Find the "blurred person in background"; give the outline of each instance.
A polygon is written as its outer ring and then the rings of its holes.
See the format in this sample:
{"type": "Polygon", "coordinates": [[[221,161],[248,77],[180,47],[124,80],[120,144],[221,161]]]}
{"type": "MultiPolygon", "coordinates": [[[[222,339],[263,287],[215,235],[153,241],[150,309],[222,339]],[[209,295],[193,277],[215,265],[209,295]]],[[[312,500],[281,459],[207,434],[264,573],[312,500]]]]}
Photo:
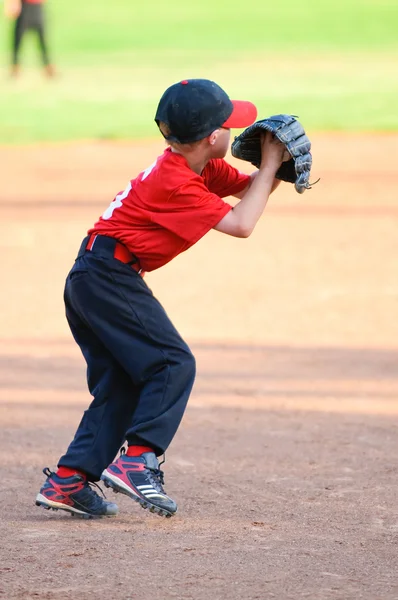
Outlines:
{"type": "Polygon", "coordinates": [[[46,76],[51,77],[55,76],[55,70],[53,66],[50,62],[46,37],[46,27],[44,9],[44,4],[45,0],[5,0],[5,16],[15,21],[14,26],[12,40],[12,55],[11,76],[16,77],[20,72],[19,56],[22,40],[24,35],[28,30],[32,30],[36,32],[38,37],[39,47],[46,76]]]}

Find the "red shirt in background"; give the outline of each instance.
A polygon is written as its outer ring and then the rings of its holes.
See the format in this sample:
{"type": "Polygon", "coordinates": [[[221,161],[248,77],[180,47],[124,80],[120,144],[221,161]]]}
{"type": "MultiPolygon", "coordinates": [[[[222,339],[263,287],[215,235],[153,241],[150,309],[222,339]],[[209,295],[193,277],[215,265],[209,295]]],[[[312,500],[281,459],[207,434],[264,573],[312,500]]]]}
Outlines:
{"type": "Polygon", "coordinates": [[[192,246],[221,220],[232,209],[231,205],[223,201],[223,197],[233,195],[243,190],[249,184],[250,176],[241,173],[222,159],[212,159],[206,166],[200,176],[191,170],[185,158],[167,148],[164,152],[153,164],[131,181],[125,190],[119,193],[94,226],[88,233],[106,235],[118,239],[139,259],[140,265],[144,271],[152,271],[162,266],[192,246]]]}

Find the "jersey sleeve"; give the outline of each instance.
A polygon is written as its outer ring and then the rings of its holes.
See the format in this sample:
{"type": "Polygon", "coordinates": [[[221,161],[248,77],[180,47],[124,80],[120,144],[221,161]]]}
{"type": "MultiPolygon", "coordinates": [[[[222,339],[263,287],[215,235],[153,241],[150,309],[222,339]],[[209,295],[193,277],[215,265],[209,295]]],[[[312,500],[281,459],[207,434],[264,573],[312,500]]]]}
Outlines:
{"type": "Polygon", "coordinates": [[[203,177],[208,188],[212,192],[222,198],[228,196],[241,192],[250,182],[250,175],[242,173],[240,171],[229,164],[223,159],[212,159],[205,168],[203,173],[203,177]]]}
{"type": "Polygon", "coordinates": [[[153,221],[177,235],[183,240],[191,246],[195,243],[223,219],[223,218],[233,207],[215,194],[210,192],[203,184],[199,185],[194,182],[186,182],[172,193],[167,204],[167,209],[153,215],[153,221]]]}

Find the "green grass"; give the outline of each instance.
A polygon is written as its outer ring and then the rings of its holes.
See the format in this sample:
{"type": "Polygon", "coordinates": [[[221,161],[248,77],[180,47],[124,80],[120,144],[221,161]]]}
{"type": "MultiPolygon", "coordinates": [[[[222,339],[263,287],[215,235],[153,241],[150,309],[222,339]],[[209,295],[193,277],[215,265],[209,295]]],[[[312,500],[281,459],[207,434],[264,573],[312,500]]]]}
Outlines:
{"type": "Polygon", "coordinates": [[[7,78],[10,24],[3,20],[0,30],[3,70],[0,75],[2,81],[0,97],[0,144],[81,139],[131,139],[158,135],[153,119],[159,97],[168,85],[185,77],[204,77],[216,80],[232,97],[252,99],[258,106],[260,117],[283,111],[299,115],[307,130],[398,130],[398,113],[396,109],[398,94],[398,2],[394,0],[327,0],[275,3],[271,4],[258,0],[234,3],[227,10],[225,2],[220,0],[193,2],[182,0],[158,1],[138,4],[128,0],[92,0],[88,2],[49,0],[47,4],[51,50],[61,75],[54,81],[46,81],[40,72],[35,40],[30,37],[25,40],[22,55],[24,71],[19,80],[11,81],[7,78]]]}

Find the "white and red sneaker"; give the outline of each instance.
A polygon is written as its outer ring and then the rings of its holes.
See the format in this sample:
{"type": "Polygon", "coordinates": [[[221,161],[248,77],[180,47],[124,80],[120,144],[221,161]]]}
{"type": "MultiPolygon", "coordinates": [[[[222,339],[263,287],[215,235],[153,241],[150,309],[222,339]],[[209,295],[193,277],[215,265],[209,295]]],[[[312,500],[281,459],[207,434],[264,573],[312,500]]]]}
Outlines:
{"type": "MultiPolygon", "coordinates": [[[[68,511],[73,516],[89,519],[90,518],[115,516],[118,512],[118,508],[116,504],[108,502],[101,498],[92,487],[97,484],[88,483],[85,478],[78,474],[68,477],[60,477],[46,468],[42,471],[48,478],[40,490],[36,498],[36,505],[47,509],[68,511]]],[[[97,487],[102,492],[101,488],[97,487]]]]}
{"type": "Polygon", "coordinates": [[[128,496],[138,503],[144,508],[161,516],[170,517],[176,513],[177,509],[177,505],[165,492],[163,488],[164,480],[163,472],[159,468],[159,462],[154,452],[145,452],[138,456],[128,456],[124,453],[104,470],[101,476],[101,479],[106,487],[112,488],[115,492],[119,492],[128,496]]]}

